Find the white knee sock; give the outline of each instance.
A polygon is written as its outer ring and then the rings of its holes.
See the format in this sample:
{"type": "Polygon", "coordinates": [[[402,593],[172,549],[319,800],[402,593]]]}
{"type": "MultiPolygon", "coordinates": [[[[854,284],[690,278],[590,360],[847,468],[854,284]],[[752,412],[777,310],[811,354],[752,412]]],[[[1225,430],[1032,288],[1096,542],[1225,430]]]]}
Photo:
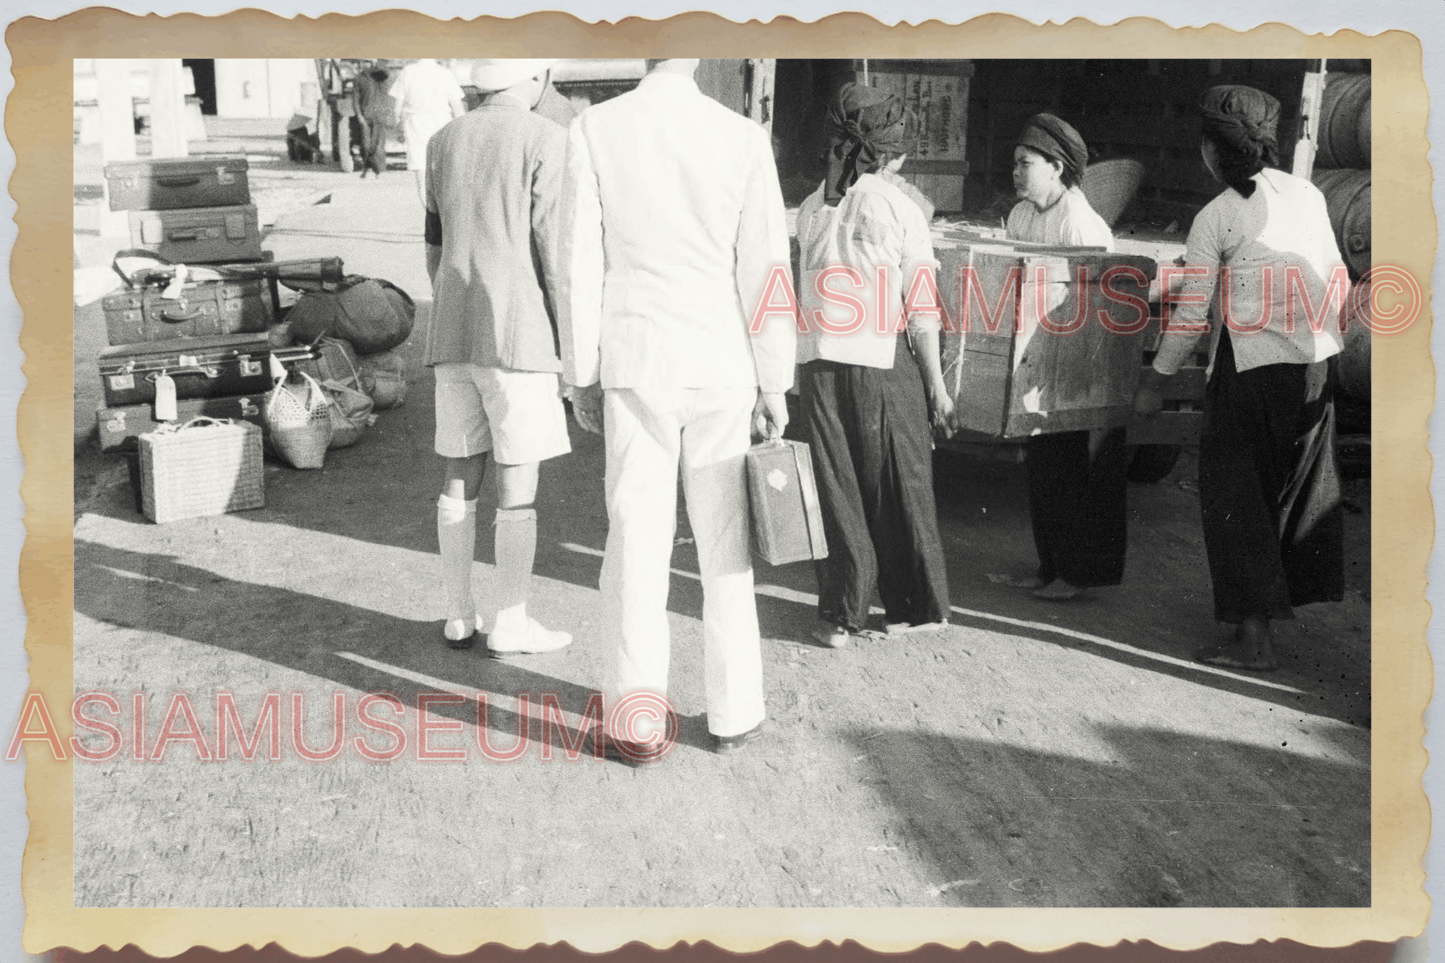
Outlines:
{"type": "Polygon", "coordinates": [[[471,576],[475,552],[477,517],[477,500],[466,501],[443,495],[438,499],[437,528],[443,583],[446,599],[446,612],[448,637],[459,631],[458,639],[466,637],[475,626],[476,607],[472,592],[471,576]],[[464,626],[454,626],[457,621],[465,622],[464,626]]]}
{"type": "Polygon", "coordinates": [[[496,569],[497,625],[520,629],[527,625],[526,605],[535,556],[537,535],[536,511],[531,507],[518,509],[497,509],[494,526],[494,546],[496,569]]]}

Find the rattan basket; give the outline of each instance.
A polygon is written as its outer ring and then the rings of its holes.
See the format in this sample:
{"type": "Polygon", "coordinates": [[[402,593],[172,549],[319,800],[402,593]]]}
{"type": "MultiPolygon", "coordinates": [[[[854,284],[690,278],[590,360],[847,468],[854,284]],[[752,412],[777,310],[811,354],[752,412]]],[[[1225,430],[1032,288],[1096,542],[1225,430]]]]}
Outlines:
{"type": "Polygon", "coordinates": [[[1085,170],[1080,188],[1096,213],[1112,228],[1137,193],[1145,172],[1145,166],[1138,161],[1125,158],[1104,161],[1089,165],[1085,170]]]}
{"type": "Polygon", "coordinates": [[[177,425],[168,425],[138,437],[143,514],[156,524],[265,506],[261,430],[252,423],[202,417],[177,425]]]}

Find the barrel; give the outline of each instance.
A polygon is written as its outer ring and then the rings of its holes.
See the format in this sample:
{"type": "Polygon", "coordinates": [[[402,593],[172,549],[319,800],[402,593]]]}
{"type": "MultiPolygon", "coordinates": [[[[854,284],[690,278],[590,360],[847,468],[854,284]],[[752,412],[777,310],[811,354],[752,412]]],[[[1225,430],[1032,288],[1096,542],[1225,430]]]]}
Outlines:
{"type": "Polygon", "coordinates": [[[1371,78],[1369,74],[1340,74],[1328,75],[1320,112],[1316,166],[1323,168],[1367,168],[1371,166],[1371,78]]]}
{"type": "Polygon", "coordinates": [[[1343,347],[1340,357],[1338,370],[1339,388],[1345,394],[1360,401],[1369,402],[1371,397],[1371,377],[1370,282],[1366,281],[1351,292],[1351,296],[1346,305],[1346,322],[1343,347]]]}
{"type": "Polygon", "coordinates": [[[1327,169],[1314,171],[1313,181],[1325,196],[1330,220],[1340,252],[1350,272],[1351,278],[1356,280],[1369,271],[1371,264],[1371,174],[1370,170],[1327,169]]]}

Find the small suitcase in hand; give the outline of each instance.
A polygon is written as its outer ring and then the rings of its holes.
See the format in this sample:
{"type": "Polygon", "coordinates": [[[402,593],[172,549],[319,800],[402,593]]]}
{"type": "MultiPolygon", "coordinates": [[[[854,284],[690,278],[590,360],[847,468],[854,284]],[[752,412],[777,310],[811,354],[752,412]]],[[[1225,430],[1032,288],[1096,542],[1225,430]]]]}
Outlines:
{"type": "Polygon", "coordinates": [[[745,455],[754,549],[769,564],[780,565],[798,561],[827,558],[828,553],[809,447],[806,443],[788,440],[753,445],[745,455]]]}

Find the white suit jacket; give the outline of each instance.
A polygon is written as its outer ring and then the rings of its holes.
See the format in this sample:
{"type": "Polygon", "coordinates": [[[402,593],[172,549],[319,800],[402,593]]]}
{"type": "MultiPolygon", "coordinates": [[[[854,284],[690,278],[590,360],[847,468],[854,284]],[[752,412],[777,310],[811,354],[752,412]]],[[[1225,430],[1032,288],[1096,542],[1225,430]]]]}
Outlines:
{"type": "Polygon", "coordinates": [[[652,72],[632,91],[587,109],[570,125],[561,242],[565,293],[558,317],[564,381],[582,387],[601,381],[602,388],[759,387],[768,392],[782,392],[792,385],[796,334],[793,318],[774,313],[758,333],[749,334],[749,323],[775,267],[788,278],[790,255],[783,204],[768,134],[762,127],[702,94],[691,78],[652,72]]]}

